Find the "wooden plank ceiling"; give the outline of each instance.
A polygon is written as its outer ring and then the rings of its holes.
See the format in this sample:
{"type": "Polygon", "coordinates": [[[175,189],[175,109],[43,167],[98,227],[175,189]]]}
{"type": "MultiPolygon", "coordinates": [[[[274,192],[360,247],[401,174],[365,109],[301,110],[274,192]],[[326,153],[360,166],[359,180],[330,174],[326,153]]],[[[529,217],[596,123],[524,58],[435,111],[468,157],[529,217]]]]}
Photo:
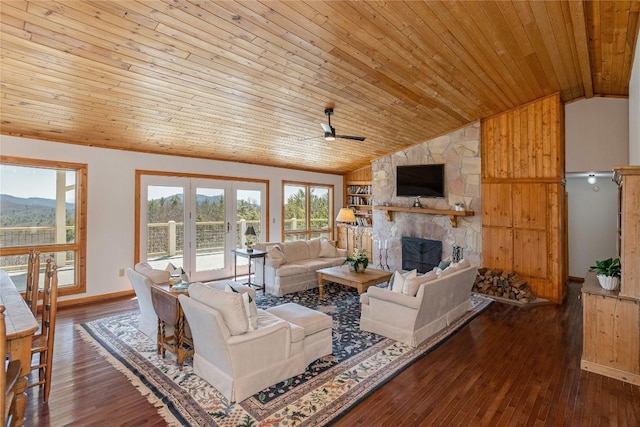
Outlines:
{"type": "Polygon", "coordinates": [[[565,102],[591,96],[628,96],[628,86],[639,23],[640,2],[518,1],[295,1],[105,0],[1,1],[1,133],[83,145],[242,162],[342,174],[366,165],[374,159],[558,91],[565,102]],[[366,141],[325,141],[320,123],[325,121],[324,108],[335,108],[332,124],[338,134],[366,136],[366,141]]]}

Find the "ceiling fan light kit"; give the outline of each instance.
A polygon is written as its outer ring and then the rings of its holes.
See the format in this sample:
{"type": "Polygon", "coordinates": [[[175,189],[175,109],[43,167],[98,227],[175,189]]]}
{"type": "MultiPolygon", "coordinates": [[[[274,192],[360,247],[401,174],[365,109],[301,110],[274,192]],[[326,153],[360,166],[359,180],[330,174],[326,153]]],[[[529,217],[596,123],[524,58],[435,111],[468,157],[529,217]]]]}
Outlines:
{"type": "Polygon", "coordinates": [[[324,139],[327,141],[333,141],[337,138],[360,141],[364,141],[367,137],[358,136],[340,135],[336,135],[335,130],[331,125],[331,115],[333,115],[333,109],[327,108],[324,112],[328,119],[328,123],[321,123],[324,133],[324,139]]]}

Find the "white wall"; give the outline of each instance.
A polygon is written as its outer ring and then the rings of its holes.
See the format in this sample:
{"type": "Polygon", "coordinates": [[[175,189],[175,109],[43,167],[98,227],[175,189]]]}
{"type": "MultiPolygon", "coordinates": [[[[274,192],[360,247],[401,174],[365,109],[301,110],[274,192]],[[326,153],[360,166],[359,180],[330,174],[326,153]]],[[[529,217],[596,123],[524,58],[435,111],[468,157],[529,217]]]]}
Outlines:
{"type": "Polygon", "coordinates": [[[593,98],[580,100],[565,105],[565,135],[566,153],[565,169],[567,173],[589,171],[609,171],[615,166],[625,165],[629,164],[629,100],[621,98],[593,98]]]}
{"type": "Polygon", "coordinates": [[[590,98],[576,101],[565,106],[565,135],[566,157],[565,166],[567,174],[568,214],[569,276],[583,277],[595,259],[609,258],[616,255],[617,217],[616,211],[618,194],[616,185],[611,181],[611,171],[613,167],[629,164],[629,100],[620,98],[590,98]],[[598,172],[598,192],[591,191],[595,187],[586,183],[586,176],[589,171],[598,172]]]}
{"type": "Polygon", "coordinates": [[[629,86],[629,165],[640,165],[640,43],[636,40],[636,47],[632,73],[629,86]]]}
{"type": "Polygon", "coordinates": [[[618,191],[617,186],[611,179],[611,173],[598,174],[596,185],[592,185],[587,182],[585,174],[576,174],[576,176],[568,176],[566,189],[568,193],[569,276],[584,278],[590,266],[594,265],[594,261],[616,256],[618,191]],[[593,191],[596,187],[600,191],[593,191]]]}
{"type": "Polygon", "coordinates": [[[218,161],[130,152],[43,141],[0,135],[0,154],[10,156],[88,164],[87,277],[86,294],[70,296],[63,299],[74,299],[117,292],[132,289],[126,277],[119,277],[119,270],[134,265],[134,221],[135,169],[164,171],[269,180],[269,238],[273,241],[281,240],[282,210],[282,180],[334,185],[334,206],[336,210],[342,206],[343,194],[343,179],[341,175],[324,174],[277,168],[218,161]]]}

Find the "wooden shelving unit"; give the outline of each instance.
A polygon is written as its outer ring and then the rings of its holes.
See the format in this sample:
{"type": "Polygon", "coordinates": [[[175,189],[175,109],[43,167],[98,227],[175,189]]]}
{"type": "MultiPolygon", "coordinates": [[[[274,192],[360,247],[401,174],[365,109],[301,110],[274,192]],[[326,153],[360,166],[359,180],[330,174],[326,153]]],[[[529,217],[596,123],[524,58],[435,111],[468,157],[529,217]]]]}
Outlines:
{"type": "Polygon", "coordinates": [[[362,227],[373,227],[373,215],[372,174],[371,167],[367,166],[356,170],[344,175],[344,206],[353,210],[356,217],[358,227],[351,225],[338,228],[338,233],[339,247],[347,249],[350,253],[355,248],[366,250],[369,257],[370,261],[373,259],[371,229],[363,229],[362,227]]]}
{"type": "Polygon", "coordinates": [[[372,200],[373,200],[371,192],[372,187],[370,181],[348,181],[346,184],[346,206],[354,210],[355,215],[359,225],[364,226],[372,226],[372,200]]]}
{"type": "Polygon", "coordinates": [[[375,206],[373,209],[385,211],[387,220],[392,221],[392,212],[406,212],[422,214],[441,215],[445,215],[449,217],[452,227],[457,227],[457,218],[461,216],[474,216],[474,211],[461,211],[441,209],[410,207],[386,206],[375,206]]]}

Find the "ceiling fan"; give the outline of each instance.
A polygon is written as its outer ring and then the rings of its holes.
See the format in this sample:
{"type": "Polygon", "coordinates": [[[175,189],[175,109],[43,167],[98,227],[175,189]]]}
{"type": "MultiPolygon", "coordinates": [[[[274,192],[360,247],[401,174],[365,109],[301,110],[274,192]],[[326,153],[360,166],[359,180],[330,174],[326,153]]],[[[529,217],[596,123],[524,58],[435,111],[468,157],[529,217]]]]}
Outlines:
{"type": "Polygon", "coordinates": [[[337,138],[352,140],[360,141],[364,141],[367,137],[358,136],[340,135],[336,135],[335,129],[331,125],[331,115],[333,115],[333,109],[327,108],[324,112],[328,119],[328,124],[324,123],[320,123],[324,131],[324,139],[327,141],[333,141],[337,138]]]}

